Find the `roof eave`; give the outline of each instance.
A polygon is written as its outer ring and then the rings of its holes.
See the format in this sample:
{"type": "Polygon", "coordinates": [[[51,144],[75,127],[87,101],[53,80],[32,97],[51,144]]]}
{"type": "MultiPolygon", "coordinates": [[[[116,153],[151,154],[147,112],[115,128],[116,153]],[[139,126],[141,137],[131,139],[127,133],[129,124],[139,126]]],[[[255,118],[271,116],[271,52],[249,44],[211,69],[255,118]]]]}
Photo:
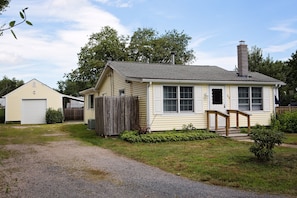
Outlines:
{"type": "Polygon", "coordinates": [[[168,83],[191,83],[208,84],[238,84],[242,85],[245,84],[270,85],[285,85],[285,83],[281,82],[282,81],[276,82],[272,82],[265,81],[267,82],[259,81],[215,81],[197,80],[185,80],[167,79],[139,79],[133,80],[136,78],[128,78],[132,81],[147,82],[151,82],[168,83]]]}
{"type": "Polygon", "coordinates": [[[80,95],[84,95],[95,92],[95,88],[91,87],[93,88],[90,88],[83,90],[79,92],[80,95]]]}

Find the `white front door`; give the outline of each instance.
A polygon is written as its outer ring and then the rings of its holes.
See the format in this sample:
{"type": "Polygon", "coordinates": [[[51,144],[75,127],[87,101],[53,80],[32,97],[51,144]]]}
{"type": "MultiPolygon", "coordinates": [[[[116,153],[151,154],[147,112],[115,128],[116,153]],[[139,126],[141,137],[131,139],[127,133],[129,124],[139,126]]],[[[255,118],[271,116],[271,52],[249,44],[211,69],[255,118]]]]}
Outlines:
{"type": "MultiPolygon", "coordinates": [[[[223,86],[210,86],[209,89],[209,106],[210,110],[215,110],[219,111],[223,113],[226,113],[226,102],[225,87],[223,86]]],[[[221,127],[225,127],[226,120],[224,117],[220,116],[218,116],[218,126],[221,127]]],[[[215,127],[215,115],[213,114],[211,114],[210,121],[210,127],[213,128],[215,127]]]]}

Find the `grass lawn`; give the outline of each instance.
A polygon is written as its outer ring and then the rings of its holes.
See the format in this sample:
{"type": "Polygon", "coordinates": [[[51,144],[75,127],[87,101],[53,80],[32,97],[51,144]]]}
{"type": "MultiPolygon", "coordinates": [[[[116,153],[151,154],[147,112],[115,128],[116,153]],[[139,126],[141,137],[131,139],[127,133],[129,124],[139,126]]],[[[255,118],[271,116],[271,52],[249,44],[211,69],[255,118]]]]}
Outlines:
{"type": "MultiPolygon", "coordinates": [[[[285,194],[297,196],[297,149],[292,148],[276,147],[276,151],[274,160],[268,163],[262,163],[257,161],[254,156],[249,150],[251,143],[244,142],[240,142],[224,138],[217,138],[199,141],[156,143],[139,143],[133,144],[123,141],[118,138],[102,138],[97,136],[93,130],[87,130],[86,126],[82,124],[68,125],[63,124],[43,125],[25,126],[0,124],[0,165],[3,159],[15,154],[3,149],[3,145],[10,144],[44,144],[50,141],[64,140],[70,138],[76,138],[89,144],[98,146],[109,149],[117,153],[159,168],[171,173],[183,176],[196,181],[201,181],[212,184],[259,192],[266,192],[278,194],[285,194]]],[[[296,143],[296,136],[290,134],[286,140],[291,142],[296,143]]]]}
{"type": "MultiPolygon", "coordinates": [[[[12,144],[43,144],[50,141],[54,141],[61,140],[61,136],[58,134],[61,133],[60,128],[63,124],[43,125],[26,125],[4,124],[0,124],[0,147],[1,145],[12,144]]],[[[66,135],[64,133],[62,137],[66,135]]]]}
{"type": "Polygon", "coordinates": [[[159,143],[141,143],[131,144],[115,138],[106,138],[97,137],[94,131],[86,129],[86,126],[80,125],[65,125],[62,130],[69,131],[72,136],[88,143],[112,150],[117,153],[147,164],[158,167],[168,172],[186,177],[196,181],[201,181],[212,184],[232,187],[240,189],[262,192],[281,194],[297,195],[297,149],[280,147],[275,148],[275,157],[273,161],[266,163],[258,162],[249,150],[251,143],[241,142],[223,138],[217,138],[199,141],[159,143]]]}
{"type": "Polygon", "coordinates": [[[297,145],[297,133],[287,133],[285,134],[286,140],[285,138],[284,143],[297,145]]]}

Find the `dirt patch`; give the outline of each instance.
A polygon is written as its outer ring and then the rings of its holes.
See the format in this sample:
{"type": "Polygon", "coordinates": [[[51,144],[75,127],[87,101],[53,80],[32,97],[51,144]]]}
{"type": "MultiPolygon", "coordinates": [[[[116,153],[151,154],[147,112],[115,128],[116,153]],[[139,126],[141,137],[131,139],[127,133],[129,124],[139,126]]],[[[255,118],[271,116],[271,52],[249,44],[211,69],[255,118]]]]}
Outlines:
{"type": "Polygon", "coordinates": [[[67,135],[64,133],[55,133],[53,134],[45,134],[41,136],[50,137],[63,136],[67,135]]]}
{"type": "Polygon", "coordinates": [[[31,126],[23,125],[19,125],[17,126],[13,126],[10,128],[23,129],[37,127],[41,127],[38,125],[34,126],[30,125],[31,126]]]}

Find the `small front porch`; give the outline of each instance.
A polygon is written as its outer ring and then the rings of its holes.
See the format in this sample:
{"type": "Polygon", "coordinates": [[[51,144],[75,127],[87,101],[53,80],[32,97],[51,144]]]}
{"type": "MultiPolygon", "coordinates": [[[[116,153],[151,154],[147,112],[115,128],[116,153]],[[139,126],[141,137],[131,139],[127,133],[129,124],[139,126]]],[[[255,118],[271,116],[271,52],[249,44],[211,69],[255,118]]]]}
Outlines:
{"type": "Polygon", "coordinates": [[[217,133],[222,136],[226,137],[235,138],[239,138],[248,137],[250,133],[251,128],[250,121],[250,114],[237,110],[227,110],[227,114],[217,110],[206,110],[207,116],[207,130],[216,132],[217,133]],[[246,119],[247,133],[241,133],[240,130],[240,117],[246,117],[246,119]],[[236,126],[234,127],[230,127],[231,120],[231,114],[235,114],[235,120],[236,126]],[[219,118],[222,118],[224,121],[224,125],[226,126],[219,126],[219,118]],[[214,115],[214,126],[211,126],[211,115],[214,115]]]}

